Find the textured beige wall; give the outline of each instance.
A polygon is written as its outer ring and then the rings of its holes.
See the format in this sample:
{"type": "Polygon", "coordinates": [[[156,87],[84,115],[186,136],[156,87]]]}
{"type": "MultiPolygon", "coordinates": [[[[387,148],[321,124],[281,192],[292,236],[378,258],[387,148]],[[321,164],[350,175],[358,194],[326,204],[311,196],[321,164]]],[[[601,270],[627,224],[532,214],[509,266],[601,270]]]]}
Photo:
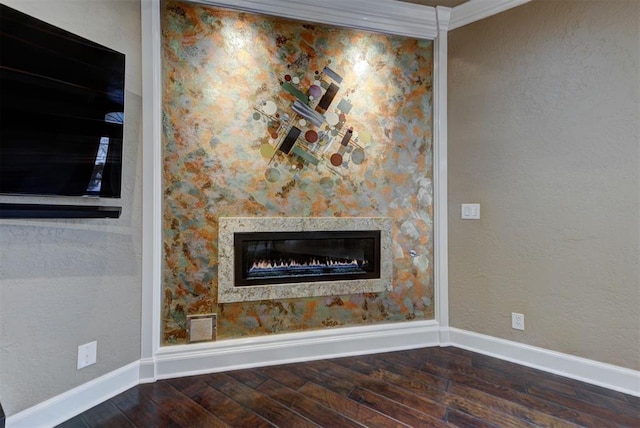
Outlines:
{"type": "Polygon", "coordinates": [[[640,282],[639,278],[640,118],[640,1],[535,1],[449,33],[449,240],[451,326],[633,369],[640,369],[640,282]],[[481,221],[460,220],[460,203],[481,202],[481,221]],[[511,311],[525,314],[525,332],[511,329],[511,311]]]}
{"type": "MultiPolygon", "coordinates": [[[[0,402],[9,416],[140,359],[141,255],[141,156],[140,131],[141,99],[140,0],[2,0],[9,6],[117,50],[126,54],[125,135],[123,198],[119,201],[102,201],[108,205],[121,205],[124,210],[120,219],[36,220],[0,220],[0,402]],[[79,371],[76,367],[78,346],[94,340],[98,342],[98,363],[79,371]]],[[[50,198],[26,198],[32,202],[50,202],[50,198]]],[[[16,197],[2,196],[0,201],[17,202],[16,197]]],[[[65,203],[82,203],[70,198],[60,198],[65,203]]]]}

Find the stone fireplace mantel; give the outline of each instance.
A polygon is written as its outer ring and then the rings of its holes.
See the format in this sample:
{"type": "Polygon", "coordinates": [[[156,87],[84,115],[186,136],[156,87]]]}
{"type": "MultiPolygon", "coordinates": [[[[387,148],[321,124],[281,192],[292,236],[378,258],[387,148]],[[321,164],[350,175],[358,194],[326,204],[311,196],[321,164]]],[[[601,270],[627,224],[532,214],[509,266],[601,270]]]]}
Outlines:
{"type": "Polygon", "coordinates": [[[366,217],[335,217],[220,217],[219,224],[218,250],[219,254],[218,277],[218,303],[280,299],[381,292],[392,290],[393,275],[391,218],[366,217]],[[234,265],[235,253],[234,234],[250,232],[298,232],[366,231],[380,231],[380,278],[326,280],[315,282],[304,282],[243,286],[236,286],[234,265]]]}

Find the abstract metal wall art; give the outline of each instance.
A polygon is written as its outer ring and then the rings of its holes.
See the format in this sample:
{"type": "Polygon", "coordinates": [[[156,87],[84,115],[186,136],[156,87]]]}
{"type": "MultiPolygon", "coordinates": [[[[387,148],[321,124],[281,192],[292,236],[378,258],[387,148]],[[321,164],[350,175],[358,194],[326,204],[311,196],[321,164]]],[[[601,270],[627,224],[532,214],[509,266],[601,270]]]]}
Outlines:
{"type": "Polygon", "coordinates": [[[261,155],[269,160],[269,166],[265,172],[265,178],[272,183],[280,179],[280,172],[276,168],[279,161],[288,160],[295,171],[305,167],[316,168],[322,163],[330,173],[343,176],[351,163],[361,165],[366,159],[364,145],[368,140],[368,132],[361,135],[347,124],[347,116],[353,107],[347,96],[335,104],[343,77],[327,64],[322,71],[316,70],[312,79],[301,79],[298,74],[286,73],[280,81],[282,92],[282,98],[262,100],[255,108],[254,119],[266,122],[270,141],[262,144],[260,150],[261,155]],[[304,87],[303,81],[309,81],[312,83],[304,87]]]}

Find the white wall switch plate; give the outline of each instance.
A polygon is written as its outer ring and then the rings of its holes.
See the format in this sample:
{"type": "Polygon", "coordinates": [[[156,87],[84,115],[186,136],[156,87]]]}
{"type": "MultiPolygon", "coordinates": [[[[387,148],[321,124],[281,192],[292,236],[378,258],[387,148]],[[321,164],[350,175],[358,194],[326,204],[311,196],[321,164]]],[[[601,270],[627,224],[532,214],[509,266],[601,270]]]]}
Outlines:
{"type": "Polygon", "coordinates": [[[475,203],[473,204],[462,204],[461,207],[461,215],[462,219],[480,219],[480,204],[475,203]]]}
{"type": "Polygon", "coordinates": [[[83,368],[96,363],[97,359],[97,340],[89,343],[82,345],[78,347],[78,351],[77,368],[79,370],[83,368]]]}

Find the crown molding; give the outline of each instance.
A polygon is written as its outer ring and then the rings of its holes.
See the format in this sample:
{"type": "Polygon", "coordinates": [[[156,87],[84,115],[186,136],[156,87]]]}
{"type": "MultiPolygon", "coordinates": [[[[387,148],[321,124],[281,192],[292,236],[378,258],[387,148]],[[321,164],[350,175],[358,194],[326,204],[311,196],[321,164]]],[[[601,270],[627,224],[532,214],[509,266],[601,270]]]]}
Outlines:
{"type": "Polygon", "coordinates": [[[313,0],[198,0],[199,3],[271,15],[305,21],[321,23],[425,39],[435,39],[437,32],[437,24],[435,8],[397,1],[379,0],[325,0],[321,2],[313,0]]]}
{"type": "Polygon", "coordinates": [[[440,32],[448,32],[450,24],[451,16],[453,9],[451,8],[440,6],[436,6],[437,30],[440,32]]]}
{"type": "Polygon", "coordinates": [[[531,0],[469,0],[469,1],[453,8],[449,29],[452,30],[499,13],[517,6],[521,5],[531,0]]]}

